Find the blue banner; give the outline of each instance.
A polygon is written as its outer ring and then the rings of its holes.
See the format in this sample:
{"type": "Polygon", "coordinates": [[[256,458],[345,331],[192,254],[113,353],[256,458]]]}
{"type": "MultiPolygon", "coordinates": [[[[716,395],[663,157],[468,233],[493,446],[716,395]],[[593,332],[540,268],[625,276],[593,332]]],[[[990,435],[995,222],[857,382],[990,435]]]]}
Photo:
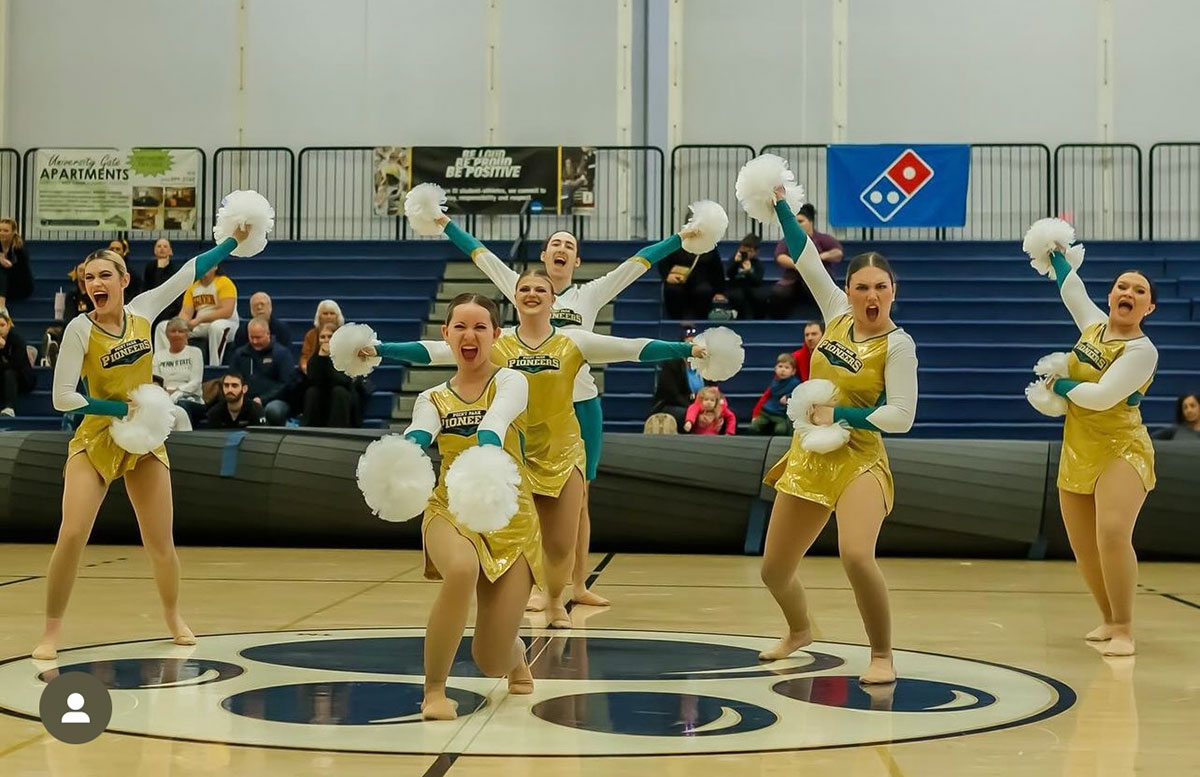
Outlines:
{"type": "Polygon", "coordinates": [[[965,225],[970,156],[970,145],[830,145],[827,154],[829,220],[834,227],[961,227],[965,225]]]}

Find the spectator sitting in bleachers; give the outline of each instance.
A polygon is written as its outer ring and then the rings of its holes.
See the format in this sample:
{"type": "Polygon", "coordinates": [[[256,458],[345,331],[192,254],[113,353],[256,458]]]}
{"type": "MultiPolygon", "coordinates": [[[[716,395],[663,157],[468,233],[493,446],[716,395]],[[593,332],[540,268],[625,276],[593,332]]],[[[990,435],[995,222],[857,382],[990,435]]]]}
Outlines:
{"type": "Polygon", "coordinates": [[[792,392],[801,382],[796,373],[796,360],[793,354],[782,353],[778,355],[773,380],[758,401],[752,413],[751,429],[754,434],[783,436],[792,434],[793,429],[786,406],[792,392]]]}
{"type": "Polygon", "coordinates": [[[663,300],[667,318],[676,319],[692,318],[707,319],[714,302],[728,303],[724,295],[726,283],[725,272],[720,256],[716,249],[699,256],[694,255],[681,248],[657,264],[664,281],[663,300]]]}
{"type": "Polygon", "coordinates": [[[320,329],[318,351],[310,357],[305,377],[304,402],[304,425],[311,427],[333,427],[344,428],[362,426],[355,380],[334,368],[329,352],[329,342],[337,327],[332,324],[326,324],[320,329]]]}
{"type": "Polygon", "coordinates": [[[1176,409],[1176,424],[1154,432],[1153,438],[1161,440],[1187,440],[1200,441],[1200,394],[1193,393],[1184,395],[1178,398],[1176,409]]]}
{"type": "MultiPolygon", "coordinates": [[[[771,290],[770,305],[772,319],[788,319],[798,312],[804,317],[811,318],[816,317],[819,311],[807,285],[801,281],[798,271],[794,267],[794,257],[789,257],[786,241],[780,239],[775,248],[776,261],[783,267],[783,274],[771,290]]],[[[816,210],[809,202],[800,207],[796,219],[820,253],[820,258],[832,276],[832,266],[842,260],[844,253],[840,242],[833,236],[815,231],[816,210]]]]}
{"type": "Polygon", "coordinates": [[[299,363],[300,369],[306,373],[309,359],[318,351],[318,345],[319,329],[328,324],[334,325],[335,329],[346,323],[338,302],[326,298],[319,303],[316,310],[313,327],[306,334],[302,346],[299,363]]]}
{"type": "Polygon", "coordinates": [[[804,345],[792,354],[795,361],[798,374],[801,382],[809,380],[811,358],[824,334],[824,325],[821,321],[815,320],[807,323],[804,328],[804,345]]]}
{"type": "MultiPolygon", "coordinates": [[[[131,247],[128,240],[123,237],[117,237],[110,240],[107,249],[116,253],[122,257],[127,267],[133,266],[129,260],[131,252],[131,247]]],[[[129,284],[126,288],[126,298],[131,299],[142,291],[142,286],[136,274],[129,273],[129,284]]]]}
{"type": "Polygon", "coordinates": [[[706,386],[697,393],[696,398],[687,411],[683,431],[690,434],[711,435],[736,435],[736,419],[726,400],[716,386],[706,386]]]}
{"type": "Polygon", "coordinates": [[[186,324],[181,318],[175,317],[166,322],[166,332],[170,348],[156,350],[153,355],[153,375],[162,380],[163,387],[177,406],[183,409],[194,424],[204,416],[205,407],[201,393],[204,366],[203,356],[199,348],[188,344],[189,334],[186,324]]]}
{"type": "Polygon", "coordinates": [[[24,299],[32,294],[33,287],[32,270],[24,242],[19,232],[16,221],[6,218],[0,220],[0,308],[7,308],[7,299],[18,300],[24,299]]]}
{"type": "Polygon", "coordinates": [[[758,259],[759,237],[751,232],[742,239],[735,255],[731,258],[727,272],[728,288],[727,296],[731,307],[736,311],[739,319],[761,319],[766,317],[769,295],[769,291],[763,286],[763,277],[764,271],[758,259]]]}
{"type": "MultiPolygon", "coordinates": [[[[232,280],[223,274],[219,268],[214,268],[199,280],[192,283],[184,293],[180,316],[189,327],[191,339],[208,337],[208,365],[213,366],[221,365],[227,345],[232,341],[240,322],[236,308],[238,290],[232,280]]],[[[169,347],[166,335],[166,321],[155,327],[155,349],[165,349],[169,347]]]]}
{"type": "MultiPolygon", "coordinates": [[[[275,341],[285,347],[290,348],[292,344],[292,337],[290,331],[285,323],[273,316],[273,303],[271,297],[263,291],[253,293],[249,300],[250,313],[252,318],[264,318],[268,320],[270,331],[275,341]]],[[[233,346],[235,350],[245,345],[249,341],[245,329],[240,329],[235,337],[233,346]]]]}
{"type": "Polygon", "coordinates": [[[261,407],[267,424],[274,426],[285,425],[290,414],[290,408],[284,396],[295,369],[295,364],[290,350],[274,342],[266,319],[256,317],[247,325],[249,343],[234,352],[230,363],[231,369],[243,375],[249,390],[246,396],[261,407]]]}
{"type": "MultiPolygon", "coordinates": [[[[173,251],[170,241],[165,238],[160,238],[154,242],[153,250],[154,258],[146,264],[143,273],[143,288],[147,291],[158,287],[175,274],[179,267],[172,262],[173,251]]],[[[159,315],[153,323],[157,325],[162,322],[179,316],[182,305],[182,299],[177,299],[167,306],[159,315]]]]}
{"type": "Polygon", "coordinates": [[[0,416],[14,417],[18,395],[32,391],[36,382],[36,377],[25,341],[15,328],[14,323],[7,309],[0,307],[0,416]]]}
{"type": "MultiPolygon", "coordinates": [[[[692,404],[697,392],[705,386],[705,381],[686,359],[680,359],[660,363],[656,378],[651,415],[666,414],[675,419],[677,430],[682,430],[688,407],[692,404]]],[[[683,342],[692,342],[698,330],[689,325],[684,327],[683,342]]]]}
{"type": "Polygon", "coordinates": [[[222,397],[209,410],[207,419],[209,428],[220,429],[235,429],[263,425],[263,412],[261,406],[252,401],[247,401],[248,386],[240,373],[231,370],[222,377],[222,397]]]}
{"type": "Polygon", "coordinates": [[[79,263],[72,271],[68,273],[68,277],[74,282],[73,288],[67,293],[63,324],[79,315],[91,312],[95,308],[85,288],[83,277],[83,263],[79,263]]]}

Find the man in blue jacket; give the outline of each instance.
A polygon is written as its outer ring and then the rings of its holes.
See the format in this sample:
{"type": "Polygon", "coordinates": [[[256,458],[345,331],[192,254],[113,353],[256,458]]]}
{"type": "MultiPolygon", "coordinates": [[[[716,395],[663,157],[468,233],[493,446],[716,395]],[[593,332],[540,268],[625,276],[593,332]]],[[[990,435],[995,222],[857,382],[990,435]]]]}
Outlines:
{"type": "Polygon", "coordinates": [[[273,341],[268,319],[256,317],[247,326],[248,343],[234,352],[230,365],[231,369],[245,376],[248,389],[247,398],[259,405],[263,410],[267,424],[277,426],[285,425],[291,411],[284,395],[296,367],[290,350],[273,341]]]}

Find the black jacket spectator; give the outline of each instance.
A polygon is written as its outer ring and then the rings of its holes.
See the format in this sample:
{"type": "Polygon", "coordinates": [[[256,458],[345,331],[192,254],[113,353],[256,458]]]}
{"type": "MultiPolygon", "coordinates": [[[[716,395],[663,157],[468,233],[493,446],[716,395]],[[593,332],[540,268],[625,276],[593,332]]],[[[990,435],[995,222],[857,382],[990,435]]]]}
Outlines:
{"type": "Polygon", "coordinates": [[[12,411],[15,407],[17,396],[32,391],[36,383],[36,374],[29,359],[25,341],[13,326],[5,311],[0,314],[4,318],[0,323],[0,332],[7,331],[0,334],[0,410],[12,411]]]}
{"type": "MultiPolygon", "coordinates": [[[[143,289],[147,291],[159,287],[175,274],[181,265],[171,261],[164,267],[158,267],[157,262],[153,259],[144,267],[143,278],[143,289]]],[[[171,302],[152,323],[156,325],[161,321],[168,320],[178,316],[182,305],[182,296],[171,302]]]]}
{"type": "Polygon", "coordinates": [[[667,317],[674,319],[696,318],[705,319],[711,310],[714,296],[718,294],[724,295],[726,288],[725,271],[719,254],[715,249],[698,257],[680,248],[658,264],[660,274],[664,280],[663,299],[667,317]]]}
{"type": "Polygon", "coordinates": [[[208,427],[216,429],[235,429],[263,425],[263,409],[248,398],[243,399],[241,410],[236,417],[232,416],[224,399],[223,398],[208,411],[207,417],[208,427]]]}
{"type": "Polygon", "coordinates": [[[309,359],[305,382],[304,409],[304,425],[312,427],[361,427],[361,415],[357,388],[353,379],[335,369],[330,356],[323,356],[318,353],[309,359]]]}
{"type": "Polygon", "coordinates": [[[760,319],[766,317],[770,290],[763,287],[764,269],[758,258],[759,238],[752,233],[742,239],[735,254],[730,260],[727,271],[727,298],[740,319],[760,319]]]}
{"type": "MultiPolygon", "coordinates": [[[[286,324],[272,315],[269,319],[269,328],[274,342],[286,347],[290,347],[292,343],[291,333],[286,324]]],[[[235,351],[243,346],[248,344],[248,327],[239,327],[233,343],[235,351]]]]}
{"type": "Polygon", "coordinates": [[[245,376],[249,390],[247,400],[258,398],[264,406],[270,401],[281,398],[295,369],[295,364],[290,350],[272,341],[269,347],[261,351],[255,349],[248,344],[236,350],[230,361],[231,369],[245,376]]]}
{"type": "Polygon", "coordinates": [[[33,292],[33,280],[28,253],[23,246],[19,247],[13,245],[6,251],[0,245],[0,254],[12,263],[12,267],[7,268],[0,265],[0,297],[8,301],[27,299],[33,292]]]}

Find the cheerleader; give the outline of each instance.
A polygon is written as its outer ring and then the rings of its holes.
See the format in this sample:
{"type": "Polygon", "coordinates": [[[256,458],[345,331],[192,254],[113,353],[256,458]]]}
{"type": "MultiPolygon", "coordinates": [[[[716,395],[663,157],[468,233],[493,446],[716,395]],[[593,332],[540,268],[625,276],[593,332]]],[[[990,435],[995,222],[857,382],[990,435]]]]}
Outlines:
{"type": "Polygon", "coordinates": [[[780,660],[813,641],[804,588],[796,576],[800,561],[828,521],[832,509],[837,513],[839,552],[865,626],[871,650],[870,665],[860,678],[863,683],[894,683],[890,614],[887,586],[874,554],[880,527],[893,506],[893,478],[880,432],[905,433],[912,427],[917,400],[917,361],[913,339],[892,322],[890,313],[896,290],[895,276],[884,256],[872,251],[855,257],[848,266],[845,291],[839,289],[823,266],[815,246],[799,226],[785,196],[783,185],[774,189],[775,212],[800,275],[816,299],[828,327],[811,361],[810,379],[832,382],[836,404],[814,405],[809,420],[818,427],[848,427],[848,442],[823,454],[805,448],[803,435],[794,436],[789,453],[771,469],[764,481],[777,492],[769,524],[761,577],[780,607],[788,625],[788,634],[759,657],[765,660],[780,660]]]}
{"type": "MultiPolygon", "coordinates": [[[[487,676],[507,676],[510,694],[532,694],[533,682],[518,631],[533,581],[544,583],[540,533],[521,447],[525,432],[525,414],[530,390],[524,374],[492,364],[493,344],[500,335],[500,314],[494,302],[481,295],[467,293],[456,297],[450,304],[442,334],[458,370],[448,382],[420,393],[414,406],[412,422],[403,436],[424,449],[436,442],[442,460],[438,484],[424,511],[422,530],[426,578],[444,581],[428,618],[424,650],[425,690],[421,716],[427,719],[447,720],[456,718],[455,703],[446,696],[446,683],[464,630],[473,594],[479,598],[471,653],[479,669],[487,676]],[[488,445],[505,452],[518,477],[514,515],[507,524],[487,532],[472,529],[452,514],[448,482],[456,479],[456,462],[467,462],[464,451],[488,445]]],[[[467,485],[487,489],[478,471],[467,485]]],[[[501,467],[480,463],[492,471],[501,467]]]]}
{"type": "MultiPolygon", "coordinates": [[[[571,567],[584,488],[585,450],[572,400],[575,377],[584,365],[626,361],[652,362],[695,357],[703,363],[700,371],[726,379],[737,371],[728,367],[734,361],[739,368],[743,357],[738,337],[736,348],[719,343],[721,338],[710,329],[708,342],[700,338],[694,343],[676,343],[645,339],[624,339],[594,334],[581,328],[558,329],[551,324],[554,298],[553,283],[544,268],[536,268],[519,275],[514,293],[520,324],[498,339],[491,353],[492,364],[524,373],[529,381],[528,427],[524,449],[541,530],[546,568],[547,619],[551,628],[570,628],[571,622],[562,597],[571,567]],[[706,342],[714,343],[710,354],[706,342]]],[[[424,341],[366,346],[357,353],[359,359],[381,358],[413,364],[452,365],[454,356],[447,343],[424,341]]]]}
{"type": "MultiPolygon", "coordinates": [[[[683,232],[646,247],[605,275],[581,285],[573,284],[573,274],[580,264],[578,239],[570,231],[557,231],[545,240],[540,258],[556,291],[551,320],[552,325],[559,328],[578,327],[593,332],[599,312],[652,266],[681,248],[683,238],[690,235],[683,232]]],[[[608,600],[586,589],[587,561],[590,544],[589,485],[596,477],[602,452],[603,428],[602,406],[597,386],[586,363],[576,377],[573,393],[574,409],[580,425],[586,456],[584,491],[572,576],[572,601],[583,605],[608,606],[608,600]]],[[[467,232],[443,216],[445,232],[453,244],[469,257],[513,304],[518,274],[467,232]]],[[[544,609],[545,602],[535,597],[530,606],[534,610],[544,609]]]]}
{"type": "Polygon", "coordinates": [[[1155,375],[1158,351],[1142,329],[1142,321],[1155,310],[1156,290],[1152,282],[1140,271],[1128,271],[1117,277],[1108,294],[1109,313],[1105,314],[1090,299],[1074,265],[1068,261],[1065,247],[1060,245],[1049,256],[1061,297],[1081,334],[1066,362],[1066,376],[1053,375],[1048,378],[1050,390],[1066,400],[1066,415],[1057,484],[1065,526],[1079,568],[1103,616],[1103,623],[1085,636],[1088,641],[1107,642],[1102,653],[1115,657],[1136,653],[1131,624],[1138,569],[1132,536],[1137,517],[1149,491],[1155,487],[1154,449],[1138,408],[1155,375]]]}
{"type": "Polygon", "coordinates": [[[75,318],[66,326],[54,371],[53,400],[56,411],[82,413],[84,418],[69,444],[67,462],[64,469],[63,519],[47,575],[46,621],[44,635],[32,654],[35,659],[48,660],[56,657],[63,617],[77,574],[80,558],[109,485],[122,476],[151,562],[167,625],[175,644],[193,645],[196,639],[178,612],[180,566],[172,535],[173,508],[167,449],[160,443],[147,454],[130,453],[115,442],[111,425],[138,407],[130,402],[134,390],[152,382],[152,321],[194,282],[227,258],[250,234],[248,227],[239,227],[212,249],[196,257],[162,285],[135,297],[127,306],[124,297],[131,278],[123,257],[110,249],[92,252],[81,265],[85,290],[95,310],[75,318]],[[85,394],[77,391],[82,377],[85,394]]]}

